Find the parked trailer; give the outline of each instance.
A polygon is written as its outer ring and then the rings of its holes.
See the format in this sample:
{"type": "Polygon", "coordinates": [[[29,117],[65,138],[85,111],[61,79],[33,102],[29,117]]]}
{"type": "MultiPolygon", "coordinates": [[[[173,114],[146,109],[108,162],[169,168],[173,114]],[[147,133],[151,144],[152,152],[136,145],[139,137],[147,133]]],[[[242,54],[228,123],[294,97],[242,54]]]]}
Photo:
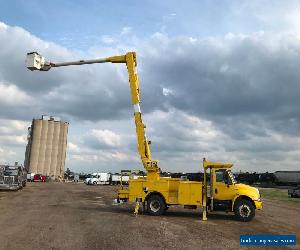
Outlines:
{"type": "Polygon", "coordinates": [[[292,198],[300,198],[300,184],[299,186],[292,188],[288,190],[288,195],[292,198]]]}
{"type": "Polygon", "coordinates": [[[275,183],[279,185],[299,185],[300,183],[300,171],[277,171],[274,173],[275,179],[275,183]]]}
{"type": "Polygon", "coordinates": [[[27,173],[27,181],[29,182],[33,182],[35,174],[36,173],[27,173]]]}
{"type": "Polygon", "coordinates": [[[115,185],[120,184],[121,180],[121,175],[119,174],[112,174],[111,177],[110,183],[111,185],[115,185]]]}
{"type": "MultiPolygon", "coordinates": [[[[113,174],[111,175],[110,184],[113,185],[121,184],[121,180],[122,182],[122,184],[128,184],[130,177],[129,175],[113,174]]],[[[134,178],[133,176],[132,178],[134,178]]]]}

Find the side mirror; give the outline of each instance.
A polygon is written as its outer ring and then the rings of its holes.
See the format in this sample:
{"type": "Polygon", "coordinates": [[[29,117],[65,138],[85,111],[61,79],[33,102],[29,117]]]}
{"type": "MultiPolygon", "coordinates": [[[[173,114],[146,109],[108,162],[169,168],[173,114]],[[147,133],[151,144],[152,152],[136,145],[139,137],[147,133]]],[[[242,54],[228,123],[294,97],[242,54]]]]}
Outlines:
{"type": "Polygon", "coordinates": [[[228,188],[232,183],[230,177],[226,171],[224,178],[224,181],[228,188]]]}

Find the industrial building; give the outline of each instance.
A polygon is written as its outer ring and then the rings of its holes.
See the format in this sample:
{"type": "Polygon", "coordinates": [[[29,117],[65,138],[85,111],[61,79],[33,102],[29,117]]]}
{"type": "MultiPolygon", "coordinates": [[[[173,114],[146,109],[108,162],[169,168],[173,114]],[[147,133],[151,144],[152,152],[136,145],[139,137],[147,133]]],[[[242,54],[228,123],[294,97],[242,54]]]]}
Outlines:
{"type": "Polygon", "coordinates": [[[68,129],[69,123],[62,121],[51,116],[42,116],[42,119],[33,119],[32,124],[28,129],[28,143],[26,147],[25,158],[24,166],[29,173],[33,173],[45,175],[50,177],[53,179],[60,179],[64,177],[65,161],[66,157],[67,139],[68,129]]]}

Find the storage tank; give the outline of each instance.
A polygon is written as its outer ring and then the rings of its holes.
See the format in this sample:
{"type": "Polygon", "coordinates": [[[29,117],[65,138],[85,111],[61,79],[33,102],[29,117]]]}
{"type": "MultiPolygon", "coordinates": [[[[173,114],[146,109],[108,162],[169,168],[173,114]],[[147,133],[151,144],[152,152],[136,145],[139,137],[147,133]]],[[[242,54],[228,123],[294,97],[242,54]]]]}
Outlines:
{"type": "Polygon", "coordinates": [[[300,184],[300,171],[277,171],[274,173],[275,179],[275,183],[280,184],[300,184]]]}
{"type": "Polygon", "coordinates": [[[67,140],[68,129],[69,123],[67,122],[61,121],[50,116],[42,116],[42,119],[33,119],[31,127],[29,127],[28,132],[28,143],[26,147],[25,158],[24,164],[29,173],[33,173],[45,175],[50,177],[54,179],[60,179],[64,177],[67,140]]]}

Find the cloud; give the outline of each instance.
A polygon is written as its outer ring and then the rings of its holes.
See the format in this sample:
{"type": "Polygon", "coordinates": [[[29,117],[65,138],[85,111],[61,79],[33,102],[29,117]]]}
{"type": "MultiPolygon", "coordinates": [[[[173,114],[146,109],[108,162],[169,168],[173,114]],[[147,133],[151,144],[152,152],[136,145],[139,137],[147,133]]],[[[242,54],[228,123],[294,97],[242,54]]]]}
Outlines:
{"type": "Polygon", "coordinates": [[[103,35],[101,38],[102,42],[106,44],[110,44],[115,42],[114,38],[110,37],[112,36],[103,35]]]}
{"type": "Polygon", "coordinates": [[[16,156],[16,152],[7,148],[4,148],[0,147],[0,158],[1,156],[0,164],[7,164],[12,163],[11,161],[12,157],[15,157],[16,156]]]}
{"type": "Polygon", "coordinates": [[[80,149],[78,145],[70,142],[68,142],[68,151],[71,153],[76,153],[80,152],[80,149]]]}
{"type": "Polygon", "coordinates": [[[4,145],[9,146],[25,146],[27,142],[26,136],[20,136],[10,135],[8,136],[0,136],[1,143],[4,145]]]}
{"type": "Polygon", "coordinates": [[[132,28],[133,27],[130,27],[126,26],[122,28],[120,35],[122,36],[127,35],[131,32],[132,28]]]}
{"type": "Polygon", "coordinates": [[[121,136],[111,131],[106,129],[107,130],[92,129],[90,133],[88,135],[88,141],[92,142],[92,146],[97,147],[97,148],[100,147],[119,147],[121,144],[121,136]]]}
{"type": "Polygon", "coordinates": [[[26,134],[27,129],[29,125],[29,124],[30,123],[16,120],[10,120],[0,119],[0,134],[3,135],[22,135],[26,134]]]}
{"type": "Polygon", "coordinates": [[[164,36],[156,36],[151,43],[153,48],[142,55],[146,58],[142,70],[147,73],[145,85],[149,87],[148,83],[156,83],[152,91],[159,87],[172,89],[174,95],[162,96],[159,99],[155,98],[155,103],[167,104],[178,109],[212,119],[217,120],[237,117],[245,119],[249,116],[253,115],[268,122],[271,127],[273,121],[279,122],[288,117],[297,119],[299,115],[298,107],[299,95],[299,72],[296,68],[299,63],[300,42],[296,36],[284,36],[270,34],[258,33],[253,35],[243,36],[235,36],[230,39],[220,38],[210,38],[191,42],[185,38],[171,39],[164,36]],[[161,46],[156,46],[157,42],[161,46]]]}
{"type": "Polygon", "coordinates": [[[248,34],[229,33],[219,37],[170,37],[159,32],[137,43],[131,30],[122,30],[116,38],[124,31],[128,32],[128,40],[116,39],[114,43],[96,46],[85,52],[73,51],[38,38],[21,28],[0,24],[0,44],[5,50],[0,50],[0,118],[11,122],[6,126],[0,123],[1,148],[6,144],[17,148],[23,143],[20,130],[24,129],[23,137],[26,133],[26,126],[21,125],[42,114],[53,114],[71,122],[69,150],[69,164],[80,167],[78,162],[86,161],[106,164],[110,160],[117,162],[112,168],[130,167],[130,160],[137,164],[138,160],[134,128],[130,133],[123,126],[128,123],[133,127],[131,101],[125,65],[110,64],[52,69],[48,72],[31,72],[26,69],[24,64],[26,52],[37,50],[53,61],[59,61],[92,58],[99,55],[107,56],[124,53],[133,44],[138,53],[138,68],[140,77],[141,105],[145,120],[147,134],[152,141],[153,157],[157,157],[165,169],[200,169],[201,159],[205,156],[214,160],[234,161],[245,169],[280,169],[283,162],[287,170],[297,168],[298,141],[300,134],[300,115],[299,111],[300,99],[299,65],[300,43],[298,34],[288,33],[272,33],[264,31],[248,34]],[[21,122],[19,127],[11,121],[21,122]],[[86,123],[90,123],[87,127],[81,128],[86,123]],[[101,123],[105,123],[105,127],[101,127],[101,123]],[[98,128],[92,123],[97,123],[98,128]]]}
{"type": "Polygon", "coordinates": [[[2,104],[10,106],[14,106],[27,105],[28,107],[28,104],[33,102],[33,99],[24,92],[14,85],[7,85],[0,82],[0,104],[2,104]]]}

